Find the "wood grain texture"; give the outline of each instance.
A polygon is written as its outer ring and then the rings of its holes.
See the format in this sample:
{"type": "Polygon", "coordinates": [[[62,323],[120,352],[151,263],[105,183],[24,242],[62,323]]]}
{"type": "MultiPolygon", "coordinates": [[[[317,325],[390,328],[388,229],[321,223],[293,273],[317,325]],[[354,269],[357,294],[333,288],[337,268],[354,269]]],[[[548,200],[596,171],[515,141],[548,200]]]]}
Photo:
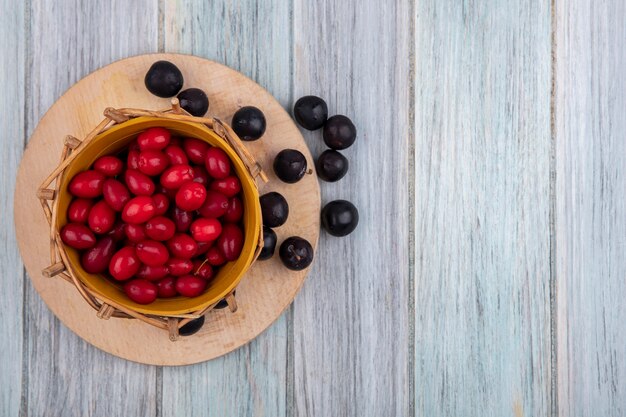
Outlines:
{"type": "MultiPolygon", "coordinates": [[[[153,1],[122,1],[98,2],[33,0],[30,5],[29,38],[27,49],[31,52],[26,83],[26,130],[29,137],[44,113],[64,91],[81,78],[101,66],[119,58],[157,49],[158,7],[153,1]]],[[[27,315],[28,354],[25,372],[28,379],[24,413],[28,415],[155,415],[157,406],[156,369],[115,358],[89,345],[62,325],[48,310],[29,282],[25,302],[28,308],[27,315]]]]}
{"type": "Polygon", "coordinates": [[[0,218],[6,219],[0,223],[0,267],[2,271],[3,294],[0,298],[0,356],[0,416],[16,416],[20,409],[22,389],[23,324],[23,267],[17,251],[13,222],[8,220],[12,217],[12,197],[16,179],[17,167],[23,150],[24,136],[24,80],[26,55],[23,46],[25,42],[25,5],[21,2],[15,4],[9,0],[1,0],[0,5],[0,37],[5,43],[0,60],[0,79],[4,85],[0,97],[0,124],[2,128],[0,135],[0,218]]]}
{"type": "Polygon", "coordinates": [[[556,164],[556,240],[557,301],[559,416],[618,416],[626,414],[626,305],[623,298],[626,293],[626,149],[625,135],[626,129],[626,51],[626,4],[620,0],[586,1],[571,2],[558,0],[556,4],[556,96],[555,100],[556,164]]]}
{"type": "Polygon", "coordinates": [[[292,42],[291,1],[233,0],[224,0],[201,2],[190,0],[179,0],[175,2],[165,2],[163,21],[164,30],[163,38],[165,52],[187,53],[214,60],[241,72],[271,92],[280,103],[287,107],[291,96],[291,50],[292,42]]]}
{"type": "MultiPolygon", "coordinates": [[[[289,103],[291,95],[291,31],[290,2],[275,0],[270,1],[250,0],[200,2],[186,0],[175,2],[167,2],[163,12],[164,30],[163,38],[165,51],[188,53],[215,60],[240,71],[254,80],[273,94],[281,104],[289,103]]],[[[249,344],[223,357],[192,367],[163,369],[163,417],[183,415],[193,416],[251,415],[286,416],[287,392],[287,339],[288,317],[284,314],[266,331],[249,344]]]]}
{"type": "MultiPolygon", "coordinates": [[[[360,223],[355,232],[340,239],[322,232],[316,263],[310,276],[294,304],[293,335],[293,396],[291,414],[306,416],[406,416],[410,411],[409,370],[410,366],[409,257],[409,145],[410,141],[409,94],[410,1],[387,2],[384,6],[376,1],[342,2],[330,1],[296,1],[294,9],[294,99],[307,94],[319,95],[327,101],[330,115],[345,114],[353,120],[358,132],[355,144],[342,152],[351,162],[347,175],[337,183],[322,183],[322,204],[338,199],[351,200],[360,211],[360,223]]],[[[325,149],[319,130],[304,136],[316,157],[325,149]]]]}
{"type": "Polygon", "coordinates": [[[287,340],[283,318],[254,340],[226,356],[192,366],[184,367],[163,367],[162,406],[162,416],[269,416],[286,416],[286,352],[287,340]]]}
{"type": "MultiPolygon", "coordinates": [[[[472,2],[399,0],[382,5],[374,2],[222,0],[214,2],[170,1],[95,2],[36,0],[21,2],[1,0],[0,32],[5,43],[0,68],[3,91],[0,106],[3,130],[0,136],[0,215],[11,212],[16,169],[24,135],[29,136],[46,109],[72,84],[93,70],[121,57],[160,49],[197,54],[239,69],[268,89],[288,108],[298,96],[311,93],[326,97],[331,110],[352,116],[360,133],[356,145],[344,152],[353,165],[340,183],[322,185],[324,202],[341,197],[354,201],[361,211],[361,225],[355,234],[343,239],[322,236],[314,271],[291,310],[254,342],[223,358],[191,367],[157,369],[119,360],[86,344],[54,319],[28,282],[22,296],[23,276],[10,221],[0,224],[0,258],[5,293],[0,299],[0,331],[6,335],[0,343],[0,415],[18,415],[22,398],[22,415],[386,415],[463,416],[548,415],[552,409],[550,357],[550,1],[472,2]],[[415,229],[415,283],[410,278],[409,229],[415,229]],[[407,165],[414,145],[414,171],[407,165]],[[389,200],[376,195],[381,186],[389,200]],[[414,287],[414,306],[407,292],[414,287]],[[408,85],[414,67],[415,85],[408,85]]],[[[555,1],[555,160],[557,318],[557,370],[558,415],[623,415],[626,409],[624,321],[626,209],[624,85],[626,12],[622,0],[555,1]]],[[[305,134],[315,156],[323,150],[319,131],[305,134]]]]}
{"type": "Polygon", "coordinates": [[[415,149],[416,278],[415,289],[415,403],[417,416],[463,416],[548,415],[551,408],[550,283],[550,14],[549,1],[469,2],[431,1],[416,2],[415,149]]]}

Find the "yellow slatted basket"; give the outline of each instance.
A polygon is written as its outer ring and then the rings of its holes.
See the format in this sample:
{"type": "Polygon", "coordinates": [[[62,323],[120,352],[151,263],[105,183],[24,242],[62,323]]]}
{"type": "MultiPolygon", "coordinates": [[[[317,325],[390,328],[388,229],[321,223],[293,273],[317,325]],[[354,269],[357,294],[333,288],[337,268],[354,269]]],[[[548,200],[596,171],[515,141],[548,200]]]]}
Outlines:
{"type": "Polygon", "coordinates": [[[267,182],[267,178],[260,166],[243,145],[231,127],[218,119],[193,117],[181,109],[177,99],[172,99],[172,109],[161,111],[153,111],[138,109],[116,109],[108,108],[104,111],[105,119],[82,140],[70,136],[66,137],[59,165],[40,186],[37,196],[40,200],[50,227],[50,251],[51,265],[42,271],[45,276],[60,276],[73,284],[89,305],[95,309],[99,318],[134,318],[167,331],[172,342],[177,339],[179,329],[190,321],[201,316],[225,299],[232,313],[237,309],[234,292],[237,285],[258,256],[263,245],[262,223],[258,192],[257,179],[267,182]],[[72,198],[67,189],[69,182],[74,175],[89,168],[98,157],[118,152],[124,148],[143,130],[155,126],[165,127],[175,135],[196,138],[223,149],[231,159],[236,174],[240,179],[242,186],[244,213],[244,246],[238,259],[223,266],[203,294],[195,298],[179,297],[168,299],[159,299],[148,305],[137,304],[128,299],[121,287],[102,275],[86,273],[80,265],[78,251],[63,244],[58,231],[68,222],[66,212],[72,198]]]}

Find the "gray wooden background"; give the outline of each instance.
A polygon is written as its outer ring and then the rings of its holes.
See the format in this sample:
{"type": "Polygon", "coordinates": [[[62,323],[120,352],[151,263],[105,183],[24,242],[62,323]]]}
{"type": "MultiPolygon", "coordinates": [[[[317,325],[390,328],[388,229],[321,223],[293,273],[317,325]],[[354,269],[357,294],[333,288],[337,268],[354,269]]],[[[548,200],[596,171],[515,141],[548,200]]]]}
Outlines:
{"type": "MultiPolygon", "coordinates": [[[[626,416],[626,3],[622,0],[415,0],[380,1],[332,0],[100,1],[0,0],[0,87],[0,272],[0,415],[5,416],[513,416],[626,416]],[[350,199],[361,209],[361,224],[356,232],[343,240],[322,235],[314,269],[292,307],[268,330],[246,347],[211,362],[180,368],[144,366],[110,356],[83,342],[55,319],[34,291],[20,263],[12,222],[12,197],[19,158],[41,116],[68,87],[90,72],[120,58],[155,51],[188,53],[220,61],[255,79],[289,108],[300,95],[314,93],[327,99],[331,112],[350,115],[359,129],[358,143],[345,152],[351,161],[350,174],[338,184],[322,184],[323,200],[350,199]]],[[[305,135],[314,155],[323,149],[318,133],[305,135]]]]}

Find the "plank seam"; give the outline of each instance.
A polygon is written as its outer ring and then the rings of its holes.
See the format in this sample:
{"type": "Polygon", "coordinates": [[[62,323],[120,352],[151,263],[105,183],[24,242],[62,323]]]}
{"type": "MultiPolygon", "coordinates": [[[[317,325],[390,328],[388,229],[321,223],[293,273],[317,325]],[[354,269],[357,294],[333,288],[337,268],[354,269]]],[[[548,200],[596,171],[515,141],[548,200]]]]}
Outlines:
{"type": "Polygon", "coordinates": [[[156,384],[155,388],[156,390],[155,394],[156,398],[156,403],[155,407],[156,413],[156,417],[162,417],[163,413],[162,403],[163,395],[163,366],[157,366],[155,372],[156,380],[156,384]]]}
{"type": "MultiPolygon", "coordinates": [[[[297,297],[291,304],[286,312],[287,316],[287,338],[286,361],[286,377],[285,412],[286,416],[296,416],[295,403],[295,370],[294,363],[295,359],[294,338],[294,307],[297,297]]],[[[289,51],[290,71],[289,75],[290,79],[290,89],[288,101],[290,106],[293,104],[295,91],[295,37],[295,21],[294,14],[295,0],[289,1],[289,21],[290,25],[289,32],[289,42],[291,46],[289,51]]]]}
{"type": "Polygon", "coordinates": [[[157,26],[158,25],[157,29],[158,33],[157,46],[159,54],[165,52],[165,23],[164,0],[159,0],[158,5],[158,11],[157,22],[158,20],[157,26]]]}
{"type": "Polygon", "coordinates": [[[556,246],[556,73],[557,63],[556,52],[557,48],[556,39],[556,29],[557,25],[556,10],[556,0],[550,0],[550,6],[551,28],[551,65],[550,118],[550,162],[549,173],[550,177],[549,186],[550,198],[549,203],[550,251],[550,289],[550,340],[551,344],[550,351],[550,365],[551,369],[550,388],[550,414],[555,417],[558,416],[558,376],[557,371],[558,367],[557,346],[557,307],[556,303],[557,295],[556,246]]]}
{"type": "Polygon", "coordinates": [[[408,416],[416,416],[415,401],[415,355],[416,351],[415,342],[416,311],[415,306],[415,242],[416,238],[415,233],[416,229],[415,224],[416,220],[415,205],[415,183],[416,179],[415,164],[415,109],[416,55],[416,9],[415,2],[409,1],[409,74],[408,139],[408,178],[408,203],[409,207],[408,226],[408,299],[409,330],[408,339],[408,416]]]}
{"type": "Polygon", "coordinates": [[[26,321],[28,313],[26,300],[27,282],[26,270],[22,266],[22,281],[23,279],[22,291],[22,369],[21,393],[19,415],[23,417],[28,416],[28,406],[29,386],[28,381],[29,377],[28,366],[28,358],[29,328],[26,321]]]}
{"type": "Polygon", "coordinates": [[[294,353],[294,336],[293,315],[294,308],[292,303],[287,311],[287,340],[286,363],[286,369],[285,382],[286,386],[285,407],[285,412],[286,416],[295,416],[296,414],[294,402],[295,402],[295,387],[294,383],[295,379],[295,372],[293,363],[295,358],[294,353]]]}
{"type": "MultiPolygon", "coordinates": [[[[22,265],[22,271],[21,275],[22,283],[22,351],[21,366],[22,370],[21,381],[21,390],[19,416],[28,416],[29,379],[28,364],[29,341],[30,337],[28,322],[27,293],[28,289],[26,268],[22,265]]],[[[31,34],[31,0],[26,0],[24,6],[24,26],[25,64],[24,78],[23,127],[24,131],[23,144],[23,149],[25,149],[28,141],[28,115],[30,111],[30,107],[28,97],[31,97],[30,93],[31,88],[30,86],[32,77],[31,34]]]]}

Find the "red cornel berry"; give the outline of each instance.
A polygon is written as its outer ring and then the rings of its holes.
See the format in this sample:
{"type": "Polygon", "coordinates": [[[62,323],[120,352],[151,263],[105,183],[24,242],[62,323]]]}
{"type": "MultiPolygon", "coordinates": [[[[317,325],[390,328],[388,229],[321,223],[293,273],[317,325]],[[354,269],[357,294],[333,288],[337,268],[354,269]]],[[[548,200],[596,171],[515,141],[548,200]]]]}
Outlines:
{"type": "Polygon", "coordinates": [[[198,210],[200,214],[204,217],[211,218],[218,218],[222,216],[227,212],[229,207],[229,203],[228,198],[224,194],[214,191],[208,190],[206,198],[203,204],[198,210]]]}
{"type": "Polygon", "coordinates": [[[181,186],[176,195],[176,205],[180,208],[187,211],[192,211],[200,208],[203,204],[206,198],[206,190],[204,186],[196,182],[189,182],[181,186]]]}
{"type": "Polygon", "coordinates": [[[137,170],[139,167],[139,158],[140,154],[139,150],[135,150],[131,149],[128,153],[127,162],[127,166],[129,169],[133,169],[137,170]]]}
{"type": "Polygon", "coordinates": [[[150,150],[161,150],[168,146],[170,142],[171,134],[167,129],[159,127],[154,127],[146,130],[139,134],[137,138],[137,142],[141,151],[150,150]]]}
{"type": "Polygon", "coordinates": [[[135,279],[128,282],[124,285],[124,290],[127,296],[133,301],[139,304],[149,304],[153,302],[157,297],[158,290],[157,286],[153,283],[149,281],[141,279],[135,279]]]}
{"type": "Polygon", "coordinates": [[[225,224],[222,229],[222,232],[218,239],[217,246],[228,261],[235,261],[239,256],[243,247],[244,239],[243,233],[237,225],[233,224],[225,224]]]}
{"type": "Polygon", "coordinates": [[[204,164],[206,156],[207,150],[209,149],[209,145],[205,142],[201,140],[192,138],[188,138],[183,141],[183,147],[189,159],[194,163],[199,165],[204,164]]]}
{"type": "Polygon", "coordinates": [[[152,195],[155,191],[155,185],[151,178],[138,170],[128,169],[125,173],[124,177],[126,184],[131,192],[136,195],[143,195],[148,196],[152,195]]]}
{"type": "Polygon", "coordinates": [[[75,223],[69,223],[62,228],[60,234],[62,241],[69,246],[76,249],[88,249],[92,247],[97,243],[93,232],[88,227],[83,224],[75,223]]]}
{"type": "Polygon", "coordinates": [[[206,288],[207,282],[206,280],[196,276],[190,275],[185,275],[178,278],[176,282],[176,289],[179,294],[189,297],[195,297],[201,294],[204,290],[206,288]]]}
{"type": "Polygon", "coordinates": [[[230,160],[227,155],[223,150],[216,147],[212,147],[206,151],[205,163],[206,169],[210,176],[216,179],[222,179],[227,177],[230,173],[230,160]]]}
{"type": "Polygon", "coordinates": [[[105,176],[100,172],[92,170],[87,170],[74,176],[69,185],[69,191],[73,196],[84,198],[92,198],[99,197],[102,193],[102,189],[105,178],[105,176]]]}
{"type": "Polygon", "coordinates": [[[143,264],[150,266],[156,266],[165,264],[169,258],[169,254],[165,245],[159,242],[151,240],[145,240],[138,243],[135,248],[137,256],[143,264]]]}
{"type": "Polygon", "coordinates": [[[73,200],[70,205],[68,209],[68,217],[69,221],[73,222],[82,223],[86,223],[88,219],[89,213],[94,203],[92,199],[85,199],[79,198],[73,200]]]}
{"type": "Polygon", "coordinates": [[[218,220],[214,219],[201,218],[194,221],[191,225],[190,230],[193,237],[195,241],[202,242],[207,242],[216,240],[222,231],[222,225],[218,220]]]}
{"type": "Polygon", "coordinates": [[[77,174],[66,183],[67,190],[72,196],[63,220],[68,222],[59,231],[60,237],[74,257],[76,251],[84,274],[96,274],[115,283],[116,288],[121,288],[131,302],[144,305],[154,302],[157,298],[196,297],[203,293],[219,273],[222,266],[239,258],[244,245],[243,225],[245,196],[242,192],[242,184],[226,151],[197,138],[172,137],[169,130],[154,126],[138,134],[125,149],[116,149],[117,153],[98,157],[89,168],[77,174]]]}
{"type": "Polygon", "coordinates": [[[228,197],[233,197],[241,191],[241,184],[238,178],[234,176],[228,176],[228,177],[221,179],[216,180],[212,182],[210,186],[211,190],[219,192],[223,194],[228,197]]]}
{"type": "Polygon", "coordinates": [[[166,217],[162,216],[158,216],[151,219],[146,223],[145,228],[145,234],[150,238],[157,241],[165,241],[170,239],[175,234],[176,230],[175,223],[170,219],[166,217]]]}
{"type": "Polygon", "coordinates": [[[166,214],[168,210],[170,204],[170,200],[166,195],[158,193],[152,196],[153,202],[155,206],[155,216],[161,216],[166,214]]]}
{"type": "Polygon", "coordinates": [[[172,276],[177,276],[186,275],[192,272],[193,265],[192,261],[188,259],[174,258],[170,258],[168,262],[167,261],[167,266],[172,276]]]}
{"type": "Polygon", "coordinates": [[[128,223],[139,224],[147,221],[154,216],[156,210],[152,198],[145,196],[139,196],[130,200],[124,207],[122,214],[122,220],[128,223]]]}
{"type": "Polygon", "coordinates": [[[109,177],[113,177],[121,173],[123,169],[123,162],[119,158],[112,156],[103,156],[94,161],[94,169],[105,175],[109,177]]]}
{"type": "Polygon", "coordinates": [[[107,179],[103,185],[103,193],[104,199],[109,206],[116,211],[122,211],[126,203],[131,199],[131,195],[128,189],[125,185],[118,181],[114,179],[107,179]]]}
{"type": "Polygon", "coordinates": [[[103,234],[109,232],[114,226],[116,215],[115,211],[103,200],[101,200],[92,207],[89,214],[88,223],[91,230],[98,234],[103,234]]]}
{"type": "Polygon", "coordinates": [[[107,270],[110,261],[115,251],[115,242],[113,238],[107,236],[99,240],[96,245],[84,252],[81,257],[81,264],[86,272],[94,274],[101,273],[107,270]]]}
{"type": "Polygon", "coordinates": [[[176,283],[176,278],[171,276],[167,276],[156,283],[158,290],[158,297],[163,298],[167,298],[176,297],[177,293],[175,285],[176,283]]]}
{"type": "Polygon", "coordinates": [[[141,152],[139,156],[138,165],[138,169],[143,173],[150,176],[154,176],[159,174],[164,171],[169,164],[169,160],[168,156],[164,153],[160,151],[148,149],[141,152]]]}
{"type": "Polygon", "coordinates": [[[204,279],[209,280],[213,278],[214,272],[212,266],[206,261],[196,260],[193,264],[193,275],[198,276],[204,279]]]}
{"type": "Polygon", "coordinates": [[[150,281],[154,281],[159,280],[166,277],[170,272],[168,266],[164,265],[159,265],[151,266],[145,264],[141,266],[136,275],[137,278],[145,279],[150,281]]]}
{"type": "Polygon", "coordinates": [[[134,243],[138,243],[146,239],[145,229],[144,225],[138,224],[132,224],[128,223],[125,227],[125,234],[128,240],[134,243]]]}
{"type": "Polygon", "coordinates": [[[164,149],[164,153],[168,156],[169,160],[172,165],[188,165],[189,162],[186,154],[182,148],[174,145],[170,145],[164,149]]]}
{"type": "Polygon", "coordinates": [[[210,182],[210,178],[208,173],[204,167],[197,165],[193,167],[193,169],[194,174],[193,181],[200,184],[204,187],[206,188],[209,184],[210,182]]]}
{"type": "Polygon", "coordinates": [[[189,259],[193,257],[197,249],[197,243],[193,238],[186,234],[179,233],[175,235],[171,239],[167,241],[167,246],[171,253],[176,257],[185,259],[189,259]]]}
{"type": "Polygon", "coordinates": [[[125,230],[127,224],[121,221],[122,220],[117,220],[113,227],[106,235],[112,237],[115,242],[121,241],[122,240],[126,237],[125,230]]]}
{"type": "Polygon", "coordinates": [[[175,206],[171,213],[171,217],[175,224],[177,232],[186,232],[189,228],[193,220],[193,213],[188,211],[183,210],[175,206]]]}
{"type": "Polygon", "coordinates": [[[215,267],[222,266],[225,262],[226,264],[226,259],[221,251],[215,246],[212,246],[206,253],[206,258],[209,264],[215,267]]]}
{"type": "Polygon", "coordinates": [[[160,181],[161,185],[168,189],[178,189],[184,184],[193,180],[194,174],[192,167],[188,165],[175,165],[168,168],[161,174],[160,181]]]}
{"type": "Polygon", "coordinates": [[[123,281],[131,278],[137,273],[141,265],[141,263],[135,252],[135,247],[127,246],[121,249],[114,254],[109,265],[109,272],[113,278],[119,281],[123,281]]]}
{"type": "Polygon", "coordinates": [[[243,204],[241,200],[237,197],[232,197],[228,203],[228,208],[226,212],[223,217],[224,221],[231,223],[235,223],[239,222],[242,218],[243,214],[243,204]]]}

